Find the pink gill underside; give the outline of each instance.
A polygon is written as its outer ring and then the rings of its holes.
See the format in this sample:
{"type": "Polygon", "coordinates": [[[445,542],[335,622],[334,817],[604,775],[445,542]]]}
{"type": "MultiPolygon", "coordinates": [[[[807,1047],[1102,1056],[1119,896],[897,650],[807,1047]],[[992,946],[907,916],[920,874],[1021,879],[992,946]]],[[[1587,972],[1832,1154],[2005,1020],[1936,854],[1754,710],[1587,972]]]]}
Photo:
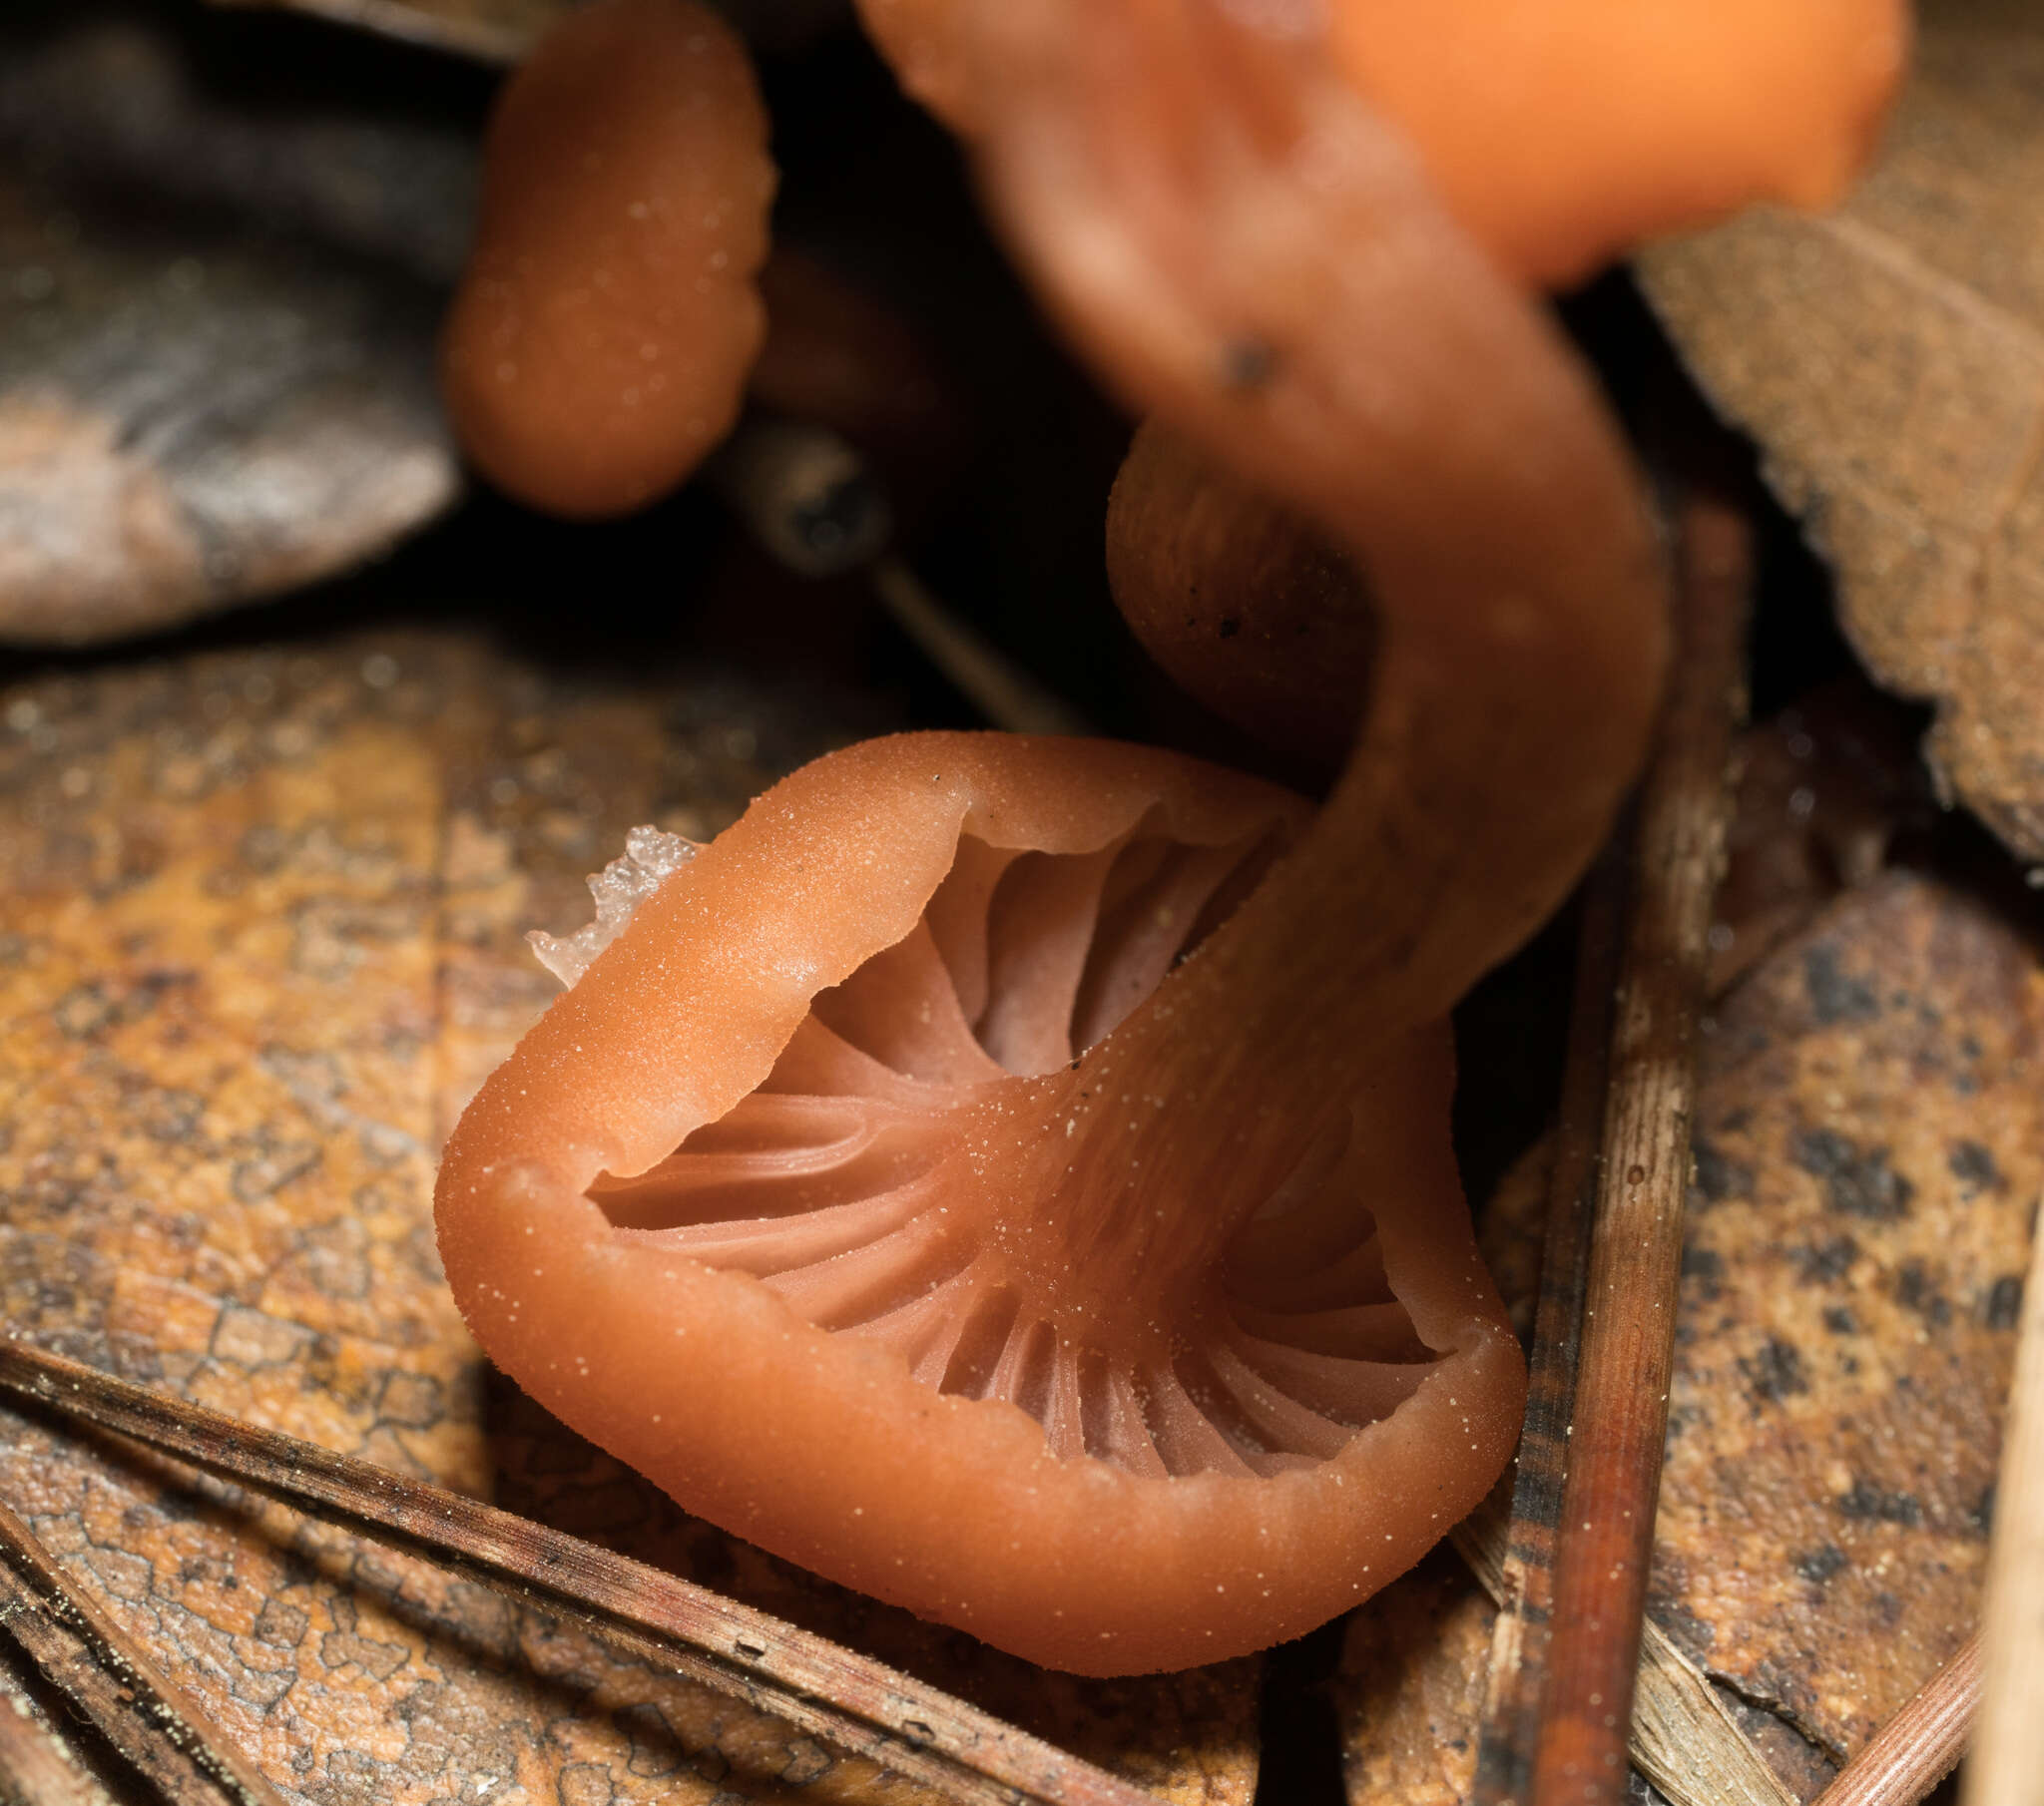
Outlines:
{"type": "MultiPolygon", "coordinates": [[[[1177,842],[1143,825],[1097,853],[1074,855],[998,849],[968,834],[913,932],[817,998],[766,1083],[642,1175],[599,1178],[590,1190],[621,1236],[655,1241],[714,1267],[757,1275],[812,1324],[897,1347],[917,1378],[944,1394],[1007,1400],[1038,1420],[1060,1459],[1097,1458],[1139,1475],[1265,1475],[1323,1462],[1411,1394],[1434,1362],[1390,1288],[1345,1124],[1313,1142],[1229,1247],[1208,1307],[1178,1327],[1169,1355],[1089,1345],[1030,1309],[945,1168],[961,1107],[1019,1079],[1055,1072],[1114,1029],[1250,891],[1275,853],[1267,838],[1214,848],[1177,842]]],[[[637,831],[640,868],[606,874],[644,895],[643,866],[683,861],[637,831]]],[[[610,909],[592,954],[620,928],[628,907],[610,909]]]]}

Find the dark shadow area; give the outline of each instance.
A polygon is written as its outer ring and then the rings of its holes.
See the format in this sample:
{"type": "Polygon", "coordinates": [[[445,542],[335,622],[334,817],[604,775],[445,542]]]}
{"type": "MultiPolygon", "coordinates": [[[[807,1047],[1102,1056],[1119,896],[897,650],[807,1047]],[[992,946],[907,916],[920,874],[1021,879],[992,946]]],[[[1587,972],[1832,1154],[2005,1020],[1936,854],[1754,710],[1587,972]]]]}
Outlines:
{"type": "Polygon", "coordinates": [[[1347,1621],[1344,1617],[1268,1652],[1259,1730],[1263,1752],[1256,1796],[1257,1806],[1338,1806],[1345,1799],[1338,1718],[1329,1688],[1340,1662],[1347,1621]]]}

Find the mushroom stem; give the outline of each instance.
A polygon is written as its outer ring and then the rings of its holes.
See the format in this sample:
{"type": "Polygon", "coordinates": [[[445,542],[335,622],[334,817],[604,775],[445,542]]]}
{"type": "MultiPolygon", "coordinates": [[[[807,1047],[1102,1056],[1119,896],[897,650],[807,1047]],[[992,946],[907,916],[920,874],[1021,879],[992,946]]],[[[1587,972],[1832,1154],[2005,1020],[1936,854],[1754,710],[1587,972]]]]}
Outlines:
{"type": "MultiPolygon", "coordinates": [[[[1639,480],[1590,379],[1556,332],[1447,218],[1406,146],[1332,74],[1317,43],[1263,32],[1215,6],[1067,3],[970,9],[975,51],[1001,71],[1002,105],[981,120],[981,162],[993,202],[1054,308],[1127,400],[1166,419],[1249,482],[1297,504],[1364,572],[1381,613],[1381,640],[1362,737],[1318,822],[1168,992],[1180,1021],[1227,1021],[1226,1041],[1202,1053],[1201,1084],[1221,1093],[1314,1039],[1332,1062],[1438,1015],[1551,913],[1590,857],[1645,749],[1667,651],[1661,560],[1639,480]]],[[[1174,1078],[1170,1027],[1128,1024],[1116,1054],[1136,1084],[1174,1078]]]]}

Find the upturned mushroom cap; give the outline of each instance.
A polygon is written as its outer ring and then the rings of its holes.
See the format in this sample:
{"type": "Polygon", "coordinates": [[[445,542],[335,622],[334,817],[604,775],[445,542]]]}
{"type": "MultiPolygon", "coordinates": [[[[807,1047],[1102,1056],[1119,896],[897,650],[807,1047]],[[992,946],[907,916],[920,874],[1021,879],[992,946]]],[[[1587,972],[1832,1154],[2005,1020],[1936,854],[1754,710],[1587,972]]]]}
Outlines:
{"type": "Polygon", "coordinates": [[[1334,0],[1327,13],[1331,50],[1354,86],[1413,136],[1447,209],[1511,273],[1553,287],[1578,279],[1633,245],[1767,200],[1813,208],[1835,201],[1865,160],[1905,64],[1909,30],[1907,0],[1462,0],[1455,6],[1414,6],[1395,0],[1334,0]]]}
{"type": "Polygon", "coordinates": [[[437,1193],[441,1247],[454,1294],[491,1356],[552,1410],[711,1519],[818,1572],[1045,1663],[1098,1674],[1192,1664],[1258,1647],[1319,1622],[1403,1570],[1479,1499],[1509,1453],[1524,1395],[1519,1351],[1472,1243],[1446,1133],[1451,1062],[1446,1028],[1391,1025],[1332,1059],[1310,1034],[1290,1040],[1300,1066],[1227,1079],[1238,1026],[1168,976],[1299,830],[1305,810],[1284,792],[1172,755],[1102,743],[934,733],[868,743],[797,772],[662,885],[482,1090],[449,1142],[437,1193]]]}
{"type": "MultiPolygon", "coordinates": [[[[1258,11],[1274,36],[1326,39],[1333,63],[1360,94],[1411,138],[1447,211],[1518,280],[1555,287],[1576,280],[1633,245],[1767,200],[1816,208],[1836,199],[1866,159],[1905,64],[1910,30],[1903,0],[1464,0],[1452,6],[1414,5],[1407,0],[1281,0],[1258,11]]],[[[857,0],[863,23],[909,93],[957,131],[976,135],[1007,103],[972,51],[971,0],[857,0]]]]}
{"type": "Polygon", "coordinates": [[[681,481],[733,425],[766,324],[754,278],[765,256],[774,173],[766,152],[766,122],[743,44],[716,14],[695,0],[597,0],[562,17],[505,86],[489,127],[476,243],[443,332],[442,389],[464,451],[494,484],[548,512],[585,518],[622,514],[645,505],[681,481]]]}

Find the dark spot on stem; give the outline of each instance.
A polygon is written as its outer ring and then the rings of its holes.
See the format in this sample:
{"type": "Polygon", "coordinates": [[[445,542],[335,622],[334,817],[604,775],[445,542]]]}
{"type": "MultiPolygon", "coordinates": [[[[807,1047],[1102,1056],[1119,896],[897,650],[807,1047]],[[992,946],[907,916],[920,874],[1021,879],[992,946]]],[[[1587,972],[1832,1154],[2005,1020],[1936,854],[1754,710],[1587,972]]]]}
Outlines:
{"type": "Polygon", "coordinates": [[[1247,336],[1230,341],[1224,350],[1223,367],[1226,381],[1233,387],[1241,389],[1257,389],[1268,383],[1274,375],[1278,361],[1277,350],[1265,340],[1247,336]]]}

